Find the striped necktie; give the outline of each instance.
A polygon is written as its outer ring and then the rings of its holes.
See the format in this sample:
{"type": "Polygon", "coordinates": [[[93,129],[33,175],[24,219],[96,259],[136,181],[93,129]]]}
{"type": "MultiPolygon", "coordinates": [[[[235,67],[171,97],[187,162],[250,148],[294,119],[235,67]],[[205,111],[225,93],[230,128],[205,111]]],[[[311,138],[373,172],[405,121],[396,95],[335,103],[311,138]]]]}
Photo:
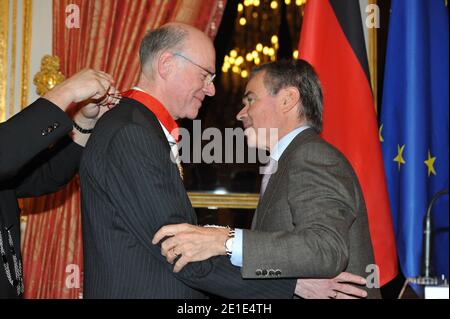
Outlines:
{"type": "Polygon", "coordinates": [[[264,195],[267,185],[272,174],[273,174],[277,171],[278,165],[278,161],[270,157],[270,161],[269,162],[263,169],[263,173],[264,175],[262,179],[260,193],[260,199],[264,195]]]}

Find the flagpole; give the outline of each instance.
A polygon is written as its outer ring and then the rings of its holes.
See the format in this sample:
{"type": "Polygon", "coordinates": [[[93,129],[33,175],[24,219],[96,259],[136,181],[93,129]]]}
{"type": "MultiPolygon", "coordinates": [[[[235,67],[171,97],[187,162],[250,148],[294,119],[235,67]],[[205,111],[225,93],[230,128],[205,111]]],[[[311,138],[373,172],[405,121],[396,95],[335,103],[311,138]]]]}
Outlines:
{"type": "MultiPolygon", "coordinates": [[[[373,27],[368,29],[368,58],[370,78],[373,97],[374,102],[375,112],[378,113],[378,84],[377,75],[378,75],[377,71],[378,57],[377,53],[378,45],[377,32],[377,28],[373,27]]],[[[369,0],[369,4],[373,4],[377,5],[377,0],[369,0]]]]}

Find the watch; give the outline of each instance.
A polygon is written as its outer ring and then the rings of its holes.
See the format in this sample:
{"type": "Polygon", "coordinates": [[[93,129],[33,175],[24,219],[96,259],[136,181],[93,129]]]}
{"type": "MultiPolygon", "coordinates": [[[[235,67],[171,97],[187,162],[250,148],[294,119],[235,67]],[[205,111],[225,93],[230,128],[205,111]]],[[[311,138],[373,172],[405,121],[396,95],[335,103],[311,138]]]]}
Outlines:
{"type": "Polygon", "coordinates": [[[231,258],[233,245],[234,240],[235,236],[235,230],[232,228],[230,228],[228,234],[228,238],[225,242],[225,249],[227,256],[231,258]]]}

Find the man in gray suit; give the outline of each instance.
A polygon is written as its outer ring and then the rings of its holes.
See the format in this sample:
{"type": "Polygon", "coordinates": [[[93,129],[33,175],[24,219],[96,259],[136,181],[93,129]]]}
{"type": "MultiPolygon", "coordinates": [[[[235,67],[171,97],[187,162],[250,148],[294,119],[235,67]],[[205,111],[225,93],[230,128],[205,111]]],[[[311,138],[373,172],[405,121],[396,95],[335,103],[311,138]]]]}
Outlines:
{"type": "MultiPolygon", "coordinates": [[[[242,267],[241,271],[243,278],[265,279],[282,278],[306,278],[297,282],[296,293],[304,297],[324,297],[314,289],[324,289],[323,285],[331,287],[329,281],[315,281],[307,278],[321,277],[333,278],[343,271],[347,272],[331,281],[335,286],[324,291],[329,298],[346,298],[366,295],[362,290],[350,285],[341,285],[337,282],[341,280],[357,284],[363,283],[367,265],[375,264],[365,205],[358,180],[350,164],[340,152],[319,137],[322,126],[322,93],[319,81],[312,67],[305,60],[292,61],[280,61],[264,65],[253,71],[243,101],[245,106],[236,117],[243,122],[249,146],[268,149],[272,155],[267,174],[263,177],[261,198],[253,220],[251,230],[232,230],[194,226],[186,224],[165,226],[155,235],[154,243],[167,236],[173,236],[162,243],[162,253],[170,263],[176,261],[174,270],[178,271],[189,262],[203,260],[212,256],[229,254],[232,264],[242,267]],[[278,128],[278,135],[274,138],[269,132],[269,128],[278,128]]],[[[379,289],[365,287],[368,298],[380,298],[379,289]]]]}

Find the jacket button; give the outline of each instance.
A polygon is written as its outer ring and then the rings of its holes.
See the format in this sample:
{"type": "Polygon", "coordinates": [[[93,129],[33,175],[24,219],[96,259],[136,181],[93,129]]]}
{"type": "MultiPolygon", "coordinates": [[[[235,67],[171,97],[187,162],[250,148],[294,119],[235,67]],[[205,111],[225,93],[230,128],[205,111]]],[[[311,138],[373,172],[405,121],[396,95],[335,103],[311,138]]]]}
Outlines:
{"type": "Polygon", "coordinates": [[[61,125],[57,122],[56,121],[53,125],[53,128],[56,129],[61,125]]]}
{"type": "Polygon", "coordinates": [[[270,269],[268,273],[269,276],[274,276],[275,275],[275,271],[272,269],[270,269]]]}
{"type": "Polygon", "coordinates": [[[48,133],[52,133],[54,129],[53,130],[53,126],[48,126],[47,131],[48,133]]]}
{"type": "Polygon", "coordinates": [[[41,131],[41,135],[43,136],[47,136],[48,134],[46,129],[44,129],[41,131]]]}
{"type": "Polygon", "coordinates": [[[255,272],[255,273],[257,276],[261,276],[262,273],[261,269],[257,269],[255,272]]]}
{"type": "Polygon", "coordinates": [[[262,270],[262,275],[265,276],[267,276],[268,271],[265,269],[262,270]]]}
{"type": "Polygon", "coordinates": [[[281,276],[282,273],[280,269],[278,269],[275,271],[275,275],[277,276],[281,276]]]}

